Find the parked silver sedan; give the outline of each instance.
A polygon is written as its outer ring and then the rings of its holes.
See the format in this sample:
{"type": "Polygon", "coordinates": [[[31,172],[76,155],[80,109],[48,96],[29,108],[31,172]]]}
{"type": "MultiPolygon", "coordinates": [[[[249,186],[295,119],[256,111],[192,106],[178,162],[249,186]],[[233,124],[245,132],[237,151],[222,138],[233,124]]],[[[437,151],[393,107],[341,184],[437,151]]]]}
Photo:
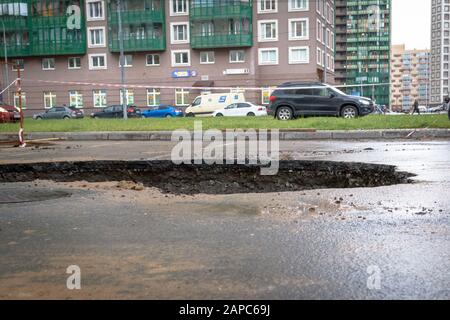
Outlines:
{"type": "Polygon", "coordinates": [[[50,109],[49,109],[44,112],[33,115],[33,119],[38,120],[63,119],[79,119],[84,118],[84,114],[82,110],[76,108],[70,107],[54,107],[50,109]]]}

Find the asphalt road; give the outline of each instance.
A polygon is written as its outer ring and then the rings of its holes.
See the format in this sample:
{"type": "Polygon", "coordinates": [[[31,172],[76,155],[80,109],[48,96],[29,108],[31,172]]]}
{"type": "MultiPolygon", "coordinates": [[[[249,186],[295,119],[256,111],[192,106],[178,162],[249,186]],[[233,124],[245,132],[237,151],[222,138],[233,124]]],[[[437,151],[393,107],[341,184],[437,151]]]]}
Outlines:
{"type": "MultiPolygon", "coordinates": [[[[281,142],[282,158],[307,159],[393,164],[404,170],[418,175],[414,184],[365,189],[332,189],[290,193],[186,196],[165,195],[152,188],[137,191],[126,185],[115,183],[58,183],[43,181],[24,183],[0,184],[0,276],[0,298],[7,299],[61,298],[66,299],[97,298],[180,299],[404,299],[409,298],[450,299],[450,141],[353,142],[281,142]],[[66,268],[75,264],[81,268],[81,290],[66,289],[66,268]]],[[[105,159],[168,159],[173,143],[155,142],[63,142],[24,150],[0,148],[0,163],[105,159]]]]}

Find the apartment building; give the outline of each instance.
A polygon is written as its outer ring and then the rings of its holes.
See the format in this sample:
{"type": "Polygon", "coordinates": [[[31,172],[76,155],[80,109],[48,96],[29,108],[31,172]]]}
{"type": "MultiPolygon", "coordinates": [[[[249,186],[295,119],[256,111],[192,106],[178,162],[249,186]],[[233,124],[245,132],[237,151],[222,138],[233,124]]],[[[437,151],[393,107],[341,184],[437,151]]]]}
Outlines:
{"type": "MultiPolygon", "coordinates": [[[[167,104],[183,107],[188,105],[194,97],[202,93],[201,87],[265,88],[261,90],[246,90],[246,99],[261,104],[268,104],[272,88],[286,81],[321,81],[334,82],[334,0],[166,0],[122,0],[123,9],[120,13],[123,26],[126,83],[133,86],[126,90],[127,104],[145,107],[167,104]]],[[[78,0],[9,1],[0,0],[1,18],[5,25],[7,54],[23,70],[23,96],[28,112],[65,104],[90,110],[120,103],[122,99],[120,87],[110,85],[120,83],[119,49],[119,12],[116,1],[78,0]]],[[[9,70],[10,78],[14,77],[14,70],[9,70]]],[[[12,99],[17,104],[17,96],[12,99]]]]}
{"type": "Polygon", "coordinates": [[[390,99],[390,55],[391,33],[391,0],[336,0],[336,83],[349,86],[346,90],[349,94],[365,96],[374,99],[378,104],[389,105],[390,99]]]}
{"type": "Polygon", "coordinates": [[[450,0],[432,0],[432,9],[431,16],[432,20],[431,37],[431,106],[441,105],[445,96],[449,95],[449,74],[450,38],[450,0]]]}
{"type": "Polygon", "coordinates": [[[430,54],[430,50],[407,50],[405,45],[393,45],[391,55],[391,108],[396,111],[409,111],[417,98],[419,105],[428,106],[430,101],[430,97],[429,76],[430,72],[429,68],[430,54]]]}

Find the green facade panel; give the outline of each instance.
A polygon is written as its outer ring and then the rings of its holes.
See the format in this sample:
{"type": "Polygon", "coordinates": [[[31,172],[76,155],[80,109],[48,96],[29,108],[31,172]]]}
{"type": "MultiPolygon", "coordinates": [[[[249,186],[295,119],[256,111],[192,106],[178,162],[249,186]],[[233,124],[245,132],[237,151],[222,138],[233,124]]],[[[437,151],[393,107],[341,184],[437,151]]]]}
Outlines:
{"type": "MultiPolygon", "coordinates": [[[[123,30],[124,48],[124,52],[155,51],[162,51],[166,49],[166,36],[165,13],[164,0],[122,0],[123,6],[121,13],[122,26],[123,30]]],[[[119,31],[119,16],[116,0],[108,1],[108,7],[109,47],[111,52],[120,52],[119,31]]]]}
{"type": "MultiPolygon", "coordinates": [[[[78,0],[68,0],[64,1],[54,0],[24,0],[20,1],[0,0],[0,15],[2,23],[0,28],[5,28],[7,53],[9,57],[19,57],[53,55],[86,54],[86,32],[84,6],[84,1],[78,0]]],[[[0,37],[0,45],[3,47],[4,43],[3,37],[0,37]]],[[[5,56],[2,49],[0,56],[5,56]]]]}
{"type": "Polygon", "coordinates": [[[190,8],[189,12],[190,18],[190,39],[191,47],[195,49],[236,47],[251,47],[253,44],[253,29],[252,25],[253,5],[253,1],[223,0],[195,0],[190,2],[190,8]]]}

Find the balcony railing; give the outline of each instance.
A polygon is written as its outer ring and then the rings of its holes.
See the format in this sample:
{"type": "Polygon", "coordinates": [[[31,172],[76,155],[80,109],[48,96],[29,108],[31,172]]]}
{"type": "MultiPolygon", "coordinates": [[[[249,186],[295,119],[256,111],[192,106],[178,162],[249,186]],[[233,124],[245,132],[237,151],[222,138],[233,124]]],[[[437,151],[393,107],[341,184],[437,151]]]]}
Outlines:
{"type": "Polygon", "coordinates": [[[191,47],[195,49],[210,48],[240,47],[251,47],[253,44],[253,36],[251,32],[246,33],[234,34],[221,34],[207,35],[197,34],[191,35],[191,47]]]}
{"type": "Polygon", "coordinates": [[[252,1],[245,2],[239,1],[227,0],[229,1],[220,1],[203,1],[191,2],[190,11],[190,21],[200,20],[221,19],[225,18],[238,17],[252,17],[252,1]]]}
{"type": "MultiPolygon", "coordinates": [[[[130,38],[124,37],[124,48],[125,52],[152,51],[162,51],[166,49],[166,44],[165,37],[153,37],[141,38],[143,37],[135,38],[130,38]]],[[[110,52],[120,52],[120,44],[118,36],[110,36],[110,52]]]]}
{"type": "MultiPolygon", "coordinates": [[[[164,23],[164,10],[134,10],[132,11],[125,11],[121,13],[122,22],[124,25],[129,24],[155,23],[164,23]]],[[[109,23],[112,25],[117,25],[119,21],[118,16],[118,12],[112,11],[109,16],[109,23]]]]}

